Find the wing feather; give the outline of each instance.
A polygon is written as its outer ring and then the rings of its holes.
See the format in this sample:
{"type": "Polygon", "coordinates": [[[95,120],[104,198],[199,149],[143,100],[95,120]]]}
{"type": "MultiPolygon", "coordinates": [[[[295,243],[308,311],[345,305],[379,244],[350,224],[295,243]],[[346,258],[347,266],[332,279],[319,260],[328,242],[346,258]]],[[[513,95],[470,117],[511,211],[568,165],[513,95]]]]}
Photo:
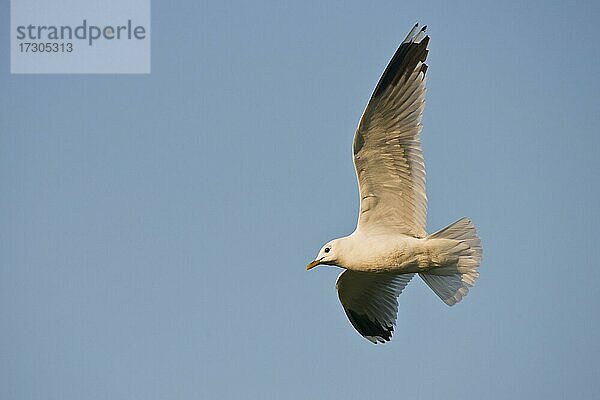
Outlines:
{"type": "Polygon", "coordinates": [[[370,230],[391,231],[408,234],[417,237],[425,237],[426,212],[427,202],[425,187],[425,170],[420,141],[421,122],[425,96],[425,81],[427,46],[430,38],[424,34],[425,28],[418,30],[416,25],[399,47],[383,74],[362,116],[355,134],[353,145],[354,162],[360,193],[360,209],[357,230],[370,230]]]}
{"type": "Polygon", "coordinates": [[[336,287],[339,299],[350,322],[359,333],[373,343],[385,342],[391,339],[396,321],[398,308],[397,298],[415,274],[396,274],[359,272],[346,270],[339,275],[336,283],[336,287]]]}

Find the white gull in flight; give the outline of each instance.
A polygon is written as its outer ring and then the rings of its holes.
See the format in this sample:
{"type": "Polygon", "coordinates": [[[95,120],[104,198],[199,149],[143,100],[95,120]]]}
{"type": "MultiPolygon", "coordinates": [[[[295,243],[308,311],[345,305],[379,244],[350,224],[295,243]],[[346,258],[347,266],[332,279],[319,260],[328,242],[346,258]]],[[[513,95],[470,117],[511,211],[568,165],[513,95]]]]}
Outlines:
{"type": "Polygon", "coordinates": [[[427,46],[430,38],[425,33],[426,26],[419,30],[417,23],[401,44],[385,70],[359,122],[353,141],[353,157],[360,194],[360,208],[357,227],[351,235],[330,241],[321,248],[315,260],[306,265],[307,270],[321,264],[338,266],[344,269],[337,279],[337,293],[349,320],[358,332],[373,343],[390,341],[396,321],[398,308],[397,298],[416,272],[447,305],[454,305],[464,297],[479,275],[477,269],[481,261],[482,249],[475,228],[469,219],[464,218],[431,235],[426,234],[426,214],[425,171],[419,136],[424,105],[427,46]]]}

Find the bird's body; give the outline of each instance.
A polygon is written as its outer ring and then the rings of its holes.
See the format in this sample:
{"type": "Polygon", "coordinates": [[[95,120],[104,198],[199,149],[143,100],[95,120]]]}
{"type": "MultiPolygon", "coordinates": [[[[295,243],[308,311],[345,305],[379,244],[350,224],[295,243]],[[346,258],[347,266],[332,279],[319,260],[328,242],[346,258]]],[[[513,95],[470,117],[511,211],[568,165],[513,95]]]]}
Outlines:
{"type": "Polygon", "coordinates": [[[336,285],[339,298],[350,321],[360,334],[374,343],[390,340],[396,320],[398,307],[397,298],[416,272],[447,305],[454,305],[464,297],[479,275],[477,269],[481,261],[481,245],[470,219],[464,218],[431,235],[426,234],[426,216],[425,169],[420,143],[421,121],[424,104],[427,48],[429,37],[415,25],[398,49],[381,77],[357,127],[353,143],[353,159],[360,192],[360,208],[357,227],[351,235],[330,241],[323,246],[315,260],[307,265],[307,270],[321,264],[338,266],[345,269],[338,278],[336,285]]]}
{"type": "Polygon", "coordinates": [[[352,234],[338,240],[336,244],[341,250],[341,256],[336,265],[352,271],[363,272],[394,272],[400,274],[424,272],[433,268],[456,262],[456,257],[452,257],[444,250],[457,243],[449,239],[439,239],[417,238],[402,234],[390,235],[357,231],[352,234]]]}

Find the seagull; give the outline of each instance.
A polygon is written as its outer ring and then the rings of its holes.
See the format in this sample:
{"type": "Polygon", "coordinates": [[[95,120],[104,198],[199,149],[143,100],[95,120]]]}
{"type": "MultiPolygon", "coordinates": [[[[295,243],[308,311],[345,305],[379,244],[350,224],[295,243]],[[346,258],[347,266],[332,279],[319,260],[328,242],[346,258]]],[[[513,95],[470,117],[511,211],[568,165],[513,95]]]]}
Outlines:
{"type": "Polygon", "coordinates": [[[363,113],[355,132],[352,149],[360,197],[360,209],[356,228],[352,234],[327,242],[320,250],[316,258],[306,266],[306,271],[320,265],[338,266],[344,269],[337,279],[336,286],[338,297],[350,322],[363,337],[375,344],[391,340],[397,317],[399,296],[415,274],[419,275],[441,300],[449,306],[458,303],[475,283],[482,255],[482,249],[475,227],[468,218],[463,218],[431,235],[426,234],[426,213],[425,170],[420,142],[421,122],[424,104],[429,36],[416,24],[398,48],[379,81],[363,113]]]}

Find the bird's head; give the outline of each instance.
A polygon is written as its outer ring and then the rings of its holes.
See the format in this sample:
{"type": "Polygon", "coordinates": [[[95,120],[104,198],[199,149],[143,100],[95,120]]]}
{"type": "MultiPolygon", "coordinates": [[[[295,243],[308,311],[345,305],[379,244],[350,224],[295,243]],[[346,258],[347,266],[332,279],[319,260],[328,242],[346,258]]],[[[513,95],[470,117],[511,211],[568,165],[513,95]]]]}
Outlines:
{"type": "Polygon", "coordinates": [[[319,265],[338,265],[339,261],[340,249],[340,239],[336,239],[327,243],[322,247],[314,261],[310,262],[306,267],[306,270],[309,270],[319,265]]]}

